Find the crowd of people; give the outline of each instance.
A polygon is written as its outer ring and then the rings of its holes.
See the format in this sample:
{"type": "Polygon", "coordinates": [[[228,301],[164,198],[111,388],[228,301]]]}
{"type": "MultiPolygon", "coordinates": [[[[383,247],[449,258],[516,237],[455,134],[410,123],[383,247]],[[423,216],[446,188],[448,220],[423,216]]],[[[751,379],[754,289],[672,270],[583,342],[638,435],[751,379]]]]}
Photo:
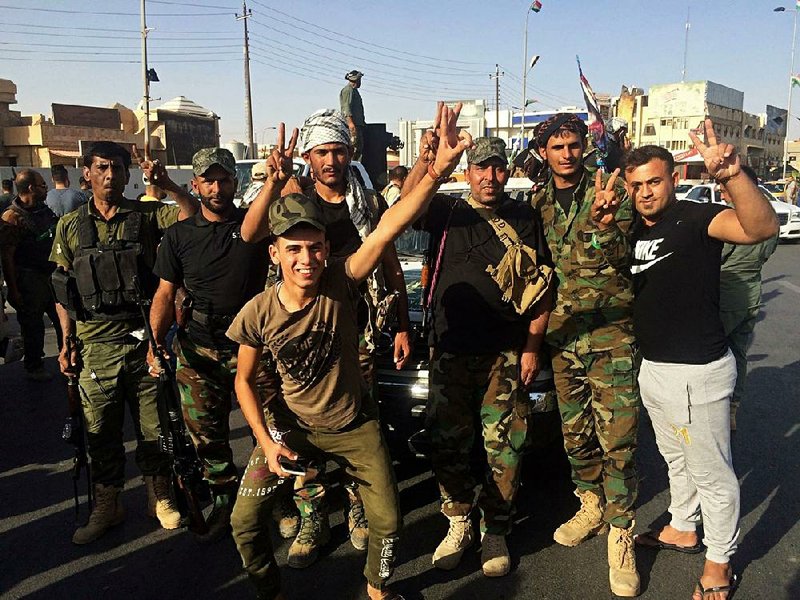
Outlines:
{"type": "MultiPolygon", "coordinates": [[[[412,354],[405,282],[393,241],[410,226],[430,232],[433,268],[425,299],[430,311],[430,388],[426,423],[447,531],[431,558],[434,568],[452,570],[477,537],[471,516],[478,511],[482,570],[486,577],[504,577],[512,568],[506,537],[511,534],[529,413],[526,389],[536,378],[546,353],[552,363],[564,442],[580,508],[552,534],[555,542],[569,548],[606,533],[610,591],[620,597],[641,593],[635,550],[707,551],[704,569],[694,587],[693,600],[729,599],[738,582],[730,564],[738,539],[739,485],[732,464],[730,439],[743,389],[747,350],[760,300],[760,267],[775,248],[778,220],[731,145],[718,140],[708,119],[704,139],[691,138],[730,207],[675,201],[677,178],[671,153],[654,145],[630,149],[611,174],[585,163],[588,129],[574,114],[557,114],[535,128],[532,147],[545,165],[529,202],[514,201],[503,190],[510,174],[506,145],[500,138],[473,138],[456,127],[460,110],[439,103],[434,128],[424,133],[415,165],[393,169],[384,196],[364,187],[349,168],[363,141],[363,111],[317,110],[288,138],[281,123],[276,148],[252,173],[257,184],[242,209],[233,205],[238,175],[233,154],[222,148],[201,148],[193,157],[192,194],[171,181],[164,167],[110,142],[93,143],[82,160],[90,196],[71,190],[65,171],[53,170],[54,191],[35,170],[20,169],[0,233],[3,272],[25,338],[25,369],[31,379],[43,379],[43,314],[49,314],[58,334],[60,370],[81,386],[96,507],[71,541],[88,545],[124,520],[123,417],[128,404],[136,434],[135,460],[146,482],[149,514],[168,530],[182,525],[172,488],[170,458],[159,444],[159,375],[164,361],[177,359],[176,376],[184,420],[212,495],[207,532],[196,537],[206,544],[231,534],[259,599],[285,598],[270,536],[271,527],[292,540],[288,566],[308,568],[329,540],[326,464],[334,460],[347,473],[347,523],[353,547],[366,552],[364,574],[370,599],[400,599],[388,585],[402,540],[397,484],[379,420],[375,371],[376,339],[388,314],[395,314],[394,362],[403,369],[412,354]],[[648,413],[669,474],[671,523],[662,529],[634,535],[638,480],[636,451],[642,405],[648,413]],[[234,393],[257,443],[243,473],[234,464],[229,423],[234,393]],[[132,160],[138,161],[154,189],[152,202],[124,198],[132,160]],[[437,193],[465,155],[469,195],[465,199],[437,193]],[[298,180],[292,173],[295,150],[310,167],[312,178],[298,180]],[[722,275],[726,270],[749,274],[745,293],[722,275]],[[147,342],[141,302],[147,301],[155,345],[147,342]],[[485,449],[480,477],[471,465],[475,443],[485,449]]],[[[349,72],[341,103],[357,101],[361,72],[349,72]]]]}

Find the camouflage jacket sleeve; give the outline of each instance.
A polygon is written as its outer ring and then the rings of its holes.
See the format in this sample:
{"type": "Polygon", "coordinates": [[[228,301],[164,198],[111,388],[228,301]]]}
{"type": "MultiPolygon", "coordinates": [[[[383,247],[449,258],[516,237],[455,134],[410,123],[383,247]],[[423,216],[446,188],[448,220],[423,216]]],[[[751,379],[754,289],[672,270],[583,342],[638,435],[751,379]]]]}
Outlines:
{"type": "Polygon", "coordinates": [[[621,198],[614,225],[606,230],[596,230],[594,234],[596,240],[603,255],[611,266],[626,278],[630,278],[630,268],[632,257],[632,250],[630,242],[630,233],[633,217],[632,202],[621,185],[615,186],[618,197],[621,198]]]}

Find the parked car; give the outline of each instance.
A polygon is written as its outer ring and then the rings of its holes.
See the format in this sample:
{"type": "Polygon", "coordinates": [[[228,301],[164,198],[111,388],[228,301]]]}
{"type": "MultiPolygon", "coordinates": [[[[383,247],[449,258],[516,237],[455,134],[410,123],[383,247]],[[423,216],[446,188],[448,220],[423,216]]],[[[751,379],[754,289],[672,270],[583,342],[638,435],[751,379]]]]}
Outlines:
{"type": "Polygon", "coordinates": [[[679,183],[675,188],[675,195],[678,200],[681,200],[685,198],[687,193],[693,188],[693,184],[689,183],[679,183]]]}
{"type": "MultiPolygon", "coordinates": [[[[759,189],[769,198],[770,202],[778,217],[780,226],[779,239],[783,241],[800,239],[800,208],[776,199],[766,186],[759,184],[759,189]]],[[[717,184],[701,184],[695,186],[690,190],[685,199],[701,202],[711,202],[719,204],[725,204],[720,195],[717,184]]]]}
{"type": "Polygon", "coordinates": [[[785,195],[787,183],[789,183],[785,181],[774,181],[770,182],[764,182],[763,185],[775,198],[781,201],[786,201],[786,195],[785,195]]]}
{"type": "MultiPolygon", "coordinates": [[[[395,242],[405,277],[411,325],[412,359],[403,369],[397,370],[393,362],[393,345],[394,333],[391,329],[382,335],[377,354],[377,377],[381,419],[390,449],[395,457],[409,456],[424,457],[429,454],[429,444],[424,426],[429,387],[429,366],[430,352],[426,329],[427,323],[423,323],[423,288],[422,284],[423,256],[429,251],[430,237],[428,233],[409,229],[395,242]]],[[[532,451],[545,452],[549,450],[563,451],[560,417],[557,408],[552,371],[548,359],[528,393],[527,398],[530,403],[531,414],[528,420],[527,448],[532,451]]],[[[447,189],[450,193],[469,190],[447,189]]],[[[456,184],[444,184],[454,188],[456,184]]],[[[525,191],[530,188],[530,181],[527,185],[525,191]]]]}

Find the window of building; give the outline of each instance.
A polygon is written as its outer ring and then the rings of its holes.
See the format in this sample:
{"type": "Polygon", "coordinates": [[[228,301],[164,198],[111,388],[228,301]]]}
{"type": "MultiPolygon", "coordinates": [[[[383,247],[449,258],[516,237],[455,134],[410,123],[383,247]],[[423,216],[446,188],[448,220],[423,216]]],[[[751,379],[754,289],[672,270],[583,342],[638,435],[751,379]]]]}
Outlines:
{"type": "Polygon", "coordinates": [[[646,124],[643,133],[643,135],[648,136],[652,136],[656,135],[655,128],[653,124],[646,124]]]}

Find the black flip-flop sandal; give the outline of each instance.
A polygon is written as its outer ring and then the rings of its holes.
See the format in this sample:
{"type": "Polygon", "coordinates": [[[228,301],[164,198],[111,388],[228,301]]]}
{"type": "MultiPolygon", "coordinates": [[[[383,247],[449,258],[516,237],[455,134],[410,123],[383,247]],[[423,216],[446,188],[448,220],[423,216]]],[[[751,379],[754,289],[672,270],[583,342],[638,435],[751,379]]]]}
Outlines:
{"type": "Polygon", "coordinates": [[[698,541],[694,546],[682,546],[665,542],[658,539],[659,532],[655,531],[649,531],[642,534],[638,534],[634,536],[634,541],[638,546],[646,548],[652,548],[658,550],[670,550],[687,554],[696,554],[702,552],[704,548],[702,544],[698,541]]]}
{"type": "Polygon", "coordinates": [[[722,592],[728,592],[727,600],[731,600],[739,584],[739,578],[737,574],[732,574],[729,580],[729,585],[715,586],[708,588],[704,588],[701,582],[698,579],[696,591],[700,592],[703,599],[704,600],[707,594],[722,592]]]}

